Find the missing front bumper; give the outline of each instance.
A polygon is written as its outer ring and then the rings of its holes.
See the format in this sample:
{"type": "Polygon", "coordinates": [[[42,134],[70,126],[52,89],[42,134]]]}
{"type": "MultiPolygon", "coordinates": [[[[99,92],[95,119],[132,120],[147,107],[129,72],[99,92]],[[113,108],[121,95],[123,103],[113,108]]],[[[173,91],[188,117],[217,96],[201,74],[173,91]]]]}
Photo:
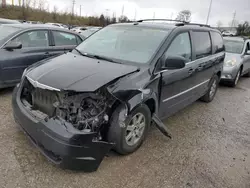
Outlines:
{"type": "Polygon", "coordinates": [[[114,144],[96,140],[96,133],[83,133],[79,131],[75,130],[76,131],[69,130],[54,119],[50,119],[46,121],[42,120],[38,120],[31,115],[23,106],[18,96],[18,90],[16,87],[13,94],[12,106],[13,104],[13,112],[15,120],[19,124],[35,146],[40,150],[43,155],[55,164],[63,168],[74,170],[80,170],[88,172],[96,171],[105,156],[109,151],[114,144]]]}

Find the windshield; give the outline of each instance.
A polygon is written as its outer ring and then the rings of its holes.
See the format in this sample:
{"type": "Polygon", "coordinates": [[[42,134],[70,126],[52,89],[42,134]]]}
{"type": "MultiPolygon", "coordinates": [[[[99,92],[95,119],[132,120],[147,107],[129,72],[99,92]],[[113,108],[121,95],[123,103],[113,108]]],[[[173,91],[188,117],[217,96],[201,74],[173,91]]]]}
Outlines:
{"type": "Polygon", "coordinates": [[[19,29],[20,31],[20,28],[3,25],[0,25],[0,41],[4,39],[8,36],[18,31],[19,29]]]}
{"type": "Polygon", "coordinates": [[[80,44],[77,49],[83,53],[88,53],[93,55],[102,56],[124,62],[144,63],[148,63],[159,47],[164,40],[163,40],[168,34],[170,30],[165,30],[156,28],[152,28],[135,26],[128,26],[108,26],[92,35],[80,44]]]}
{"type": "Polygon", "coordinates": [[[225,40],[224,40],[225,47],[225,51],[230,53],[234,53],[241,54],[244,46],[244,42],[242,41],[225,40]]]}

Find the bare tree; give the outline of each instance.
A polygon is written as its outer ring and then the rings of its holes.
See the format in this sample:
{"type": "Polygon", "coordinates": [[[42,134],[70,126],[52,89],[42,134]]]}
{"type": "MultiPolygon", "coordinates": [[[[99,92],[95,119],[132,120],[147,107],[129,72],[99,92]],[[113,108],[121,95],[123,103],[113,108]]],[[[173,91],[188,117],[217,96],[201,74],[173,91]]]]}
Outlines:
{"type": "Polygon", "coordinates": [[[46,2],[45,0],[38,0],[38,8],[41,10],[45,10],[45,6],[46,2]]]}
{"type": "Polygon", "coordinates": [[[53,20],[57,22],[57,15],[58,9],[55,5],[53,8],[52,16],[53,14],[53,20]]]}
{"type": "Polygon", "coordinates": [[[26,8],[30,8],[31,6],[31,0],[26,0],[26,8]]]}
{"type": "Polygon", "coordinates": [[[33,0],[32,7],[35,8],[36,8],[37,4],[37,1],[35,0],[33,0]]]}
{"type": "Polygon", "coordinates": [[[187,10],[183,10],[179,12],[176,19],[179,20],[187,22],[190,22],[191,20],[191,11],[187,10]]]}

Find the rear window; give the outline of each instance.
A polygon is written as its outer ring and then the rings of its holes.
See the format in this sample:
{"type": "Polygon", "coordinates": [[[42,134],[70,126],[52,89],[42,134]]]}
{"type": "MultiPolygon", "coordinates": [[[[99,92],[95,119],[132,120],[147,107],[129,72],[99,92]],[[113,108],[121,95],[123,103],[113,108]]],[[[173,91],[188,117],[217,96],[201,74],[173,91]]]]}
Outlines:
{"type": "Polygon", "coordinates": [[[224,44],[222,36],[218,33],[216,32],[211,32],[211,36],[213,44],[215,47],[215,53],[218,53],[223,51],[224,49],[224,44]]]}
{"type": "Polygon", "coordinates": [[[195,48],[196,55],[196,59],[202,58],[212,54],[212,49],[210,37],[209,32],[193,32],[193,37],[195,48]]]}

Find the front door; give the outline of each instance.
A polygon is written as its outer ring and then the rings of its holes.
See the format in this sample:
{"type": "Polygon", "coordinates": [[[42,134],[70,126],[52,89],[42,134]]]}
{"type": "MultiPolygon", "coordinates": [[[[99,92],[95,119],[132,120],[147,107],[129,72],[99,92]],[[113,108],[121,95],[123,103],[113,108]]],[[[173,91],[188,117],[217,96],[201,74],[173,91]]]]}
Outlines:
{"type": "Polygon", "coordinates": [[[176,36],[165,53],[166,56],[184,56],[187,60],[186,66],[184,68],[177,70],[167,70],[162,72],[161,75],[162,79],[161,86],[160,106],[159,115],[162,119],[163,118],[167,117],[179,110],[185,106],[193,102],[193,88],[197,83],[195,79],[196,75],[196,71],[197,65],[196,63],[192,61],[192,52],[191,45],[190,36],[189,32],[185,32],[176,36]]]}
{"type": "Polygon", "coordinates": [[[48,31],[44,30],[39,30],[35,31],[30,31],[23,33],[20,35],[16,37],[11,41],[10,42],[14,41],[15,42],[21,42],[22,44],[22,48],[20,49],[16,49],[12,51],[8,51],[4,49],[0,49],[0,54],[1,60],[0,58],[1,70],[1,79],[4,83],[8,84],[15,83],[19,82],[24,69],[30,65],[46,58],[49,56],[49,49],[50,51],[48,36],[48,31]]]}

